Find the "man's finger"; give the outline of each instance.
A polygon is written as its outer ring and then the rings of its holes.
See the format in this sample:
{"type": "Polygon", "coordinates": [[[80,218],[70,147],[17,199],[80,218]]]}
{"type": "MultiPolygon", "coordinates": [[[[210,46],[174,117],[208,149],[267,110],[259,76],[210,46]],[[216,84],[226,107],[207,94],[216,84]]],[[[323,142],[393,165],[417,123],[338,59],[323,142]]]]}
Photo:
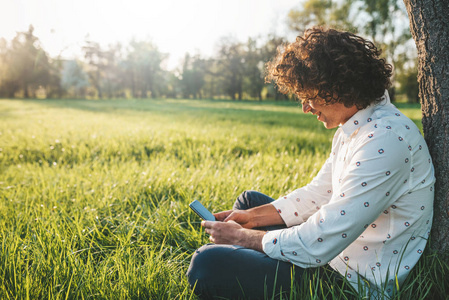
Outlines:
{"type": "Polygon", "coordinates": [[[212,214],[216,217],[217,220],[222,221],[229,216],[232,212],[232,210],[227,210],[229,211],[224,211],[212,214]]]}
{"type": "Polygon", "coordinates": [[[236,214],[232,214],[232,213],[228,215],[223,221],[223,222],[227,222],[231,220],[234,220],[236,218],[236,214]]]}
{"type": "Polygon", "coordinates": [[[213,221],[204,221],[204,219],[201,223],[201,227],[202,226],[206,228],[212,228],[212,227],[215,222],[213,221]]]}
{"type": "Polygon", "coordinates": [[[227,222],[230,218],[232,215],[233,214],[230,214],[227,216],[226,217],[223,221],[223,222],[227,222]]]}

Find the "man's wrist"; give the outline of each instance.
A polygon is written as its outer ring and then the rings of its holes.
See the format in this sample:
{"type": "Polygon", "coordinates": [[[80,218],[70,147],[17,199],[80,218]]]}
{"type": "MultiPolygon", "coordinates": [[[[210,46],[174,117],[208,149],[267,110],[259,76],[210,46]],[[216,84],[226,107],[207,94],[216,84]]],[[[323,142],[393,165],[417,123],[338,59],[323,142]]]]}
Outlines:
{"type": "Polygon", "coordinates": [[[239,238],[239,245],[244,246],[242,247],[253,249],[260,252],[263,252],[262,240],[265,233],[265,232],[257,230],[249,229],[242,228],[240,231],[239,238]]]}
{"type": "Polygon", "coordinates": [[[282,218],[277,211],[275,207],[271,204],[267,204],[262,206],[257,207],[247,210],[251,215],[251,220],[254,226],[252,227],[254,228],[273,225],[280,225],[285,224],[282,218]]]}
{"type": "Polygon", "coordinates": [[[255,211],[253,212],[252,213],[252,219],[254,224],[254,228],[260,227],[264,226],[263,221],[264,223],[264,215],[263,211],[255,211]]]}
{"type": "Polygon", "coordinates": [[[257,211],[257,206],[256,208],[252,208],[245,211],[249,214],[250,214],[249,218],[251,226],[245,228],[253,228],[260,227],[259,220],[259,215],[257,211]]]}

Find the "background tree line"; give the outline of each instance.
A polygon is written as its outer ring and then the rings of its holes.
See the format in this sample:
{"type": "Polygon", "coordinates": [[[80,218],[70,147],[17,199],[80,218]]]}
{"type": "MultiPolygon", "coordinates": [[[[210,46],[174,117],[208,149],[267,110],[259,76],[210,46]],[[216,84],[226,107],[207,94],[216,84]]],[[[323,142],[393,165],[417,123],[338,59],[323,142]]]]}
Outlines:
{"type": "MultiPolygon", "coordinates": [[[[18,32],[11,42],[0,38],[0,97],[17,98],[79,98],[98,99],[121,98],[207,98],[211,99],[224,98],[235,100],[248,99],[287,99],[288,97],[277,92],[272,84],[264,82],[264,64],[274,56],[279,46],[287,41],[285,37],[270,35],[263,37],[253,37],[243,42],[231,37],[223,37],[217,43],[217,52],[211,57],[206,57],[198,53],[186,53],[181,65],[176,70],[168,70],[166,66],[168,54],[162,53],[154,43],[148,40],[132,40],[126,45],[118,43],[109,45],[106,49],[92,40],[86,40],[82,50],[83,55],[80,59],[67,60],[56,57],[50,57],[45,51],[34,33],[34,29],[31,25],[27,32],[18,32]]],[[[395,68],[394,86],[390,92],[392,96],[399,95],[411,102],[418,102],[418,96],[416,52],[409,30],[406,11],[398,0],[305,0],[299,8],[290,10],[286,20],[289,28],[298,35],[305,29],[314,25],[326,25],[353,31],[371,39],[384,50],[384,56],[395,68]]]]}

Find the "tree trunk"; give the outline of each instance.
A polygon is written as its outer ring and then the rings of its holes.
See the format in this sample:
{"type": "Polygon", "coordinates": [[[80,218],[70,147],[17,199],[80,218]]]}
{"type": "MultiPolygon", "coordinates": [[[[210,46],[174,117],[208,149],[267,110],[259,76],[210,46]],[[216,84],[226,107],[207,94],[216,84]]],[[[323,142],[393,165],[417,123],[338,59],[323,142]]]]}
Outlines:
{"type": "Polygon", "coordinates": [[[101,75],[99,70],[98,69],[96,73],[97,77],[96,75],[97,80],[96,83],[96,87],[98,94],[99,99],[102,99],[103,98],[101,85],[100,81],[101,83],[101,75]]]}
{"type": "Polygon", "coordinates": [[[29,83],[25,82],[23,87],[24,93],[24,98],[26,99],[30,98],[29,95],[28,84],[29,83]]]}
{"type": "Polygon", "coordinates": [[[423,119],[422,119],[424,135],[430,151],[435,169],[436,182],[435,187],[434,223],[431,238],[431,247],[441,253],[449,253],[449,130],[449,6],[447,0],[404,0],[410,20],[410,28],[417,47],[419,60],[418,73],[419,92],[421,101],[423,119]]]}

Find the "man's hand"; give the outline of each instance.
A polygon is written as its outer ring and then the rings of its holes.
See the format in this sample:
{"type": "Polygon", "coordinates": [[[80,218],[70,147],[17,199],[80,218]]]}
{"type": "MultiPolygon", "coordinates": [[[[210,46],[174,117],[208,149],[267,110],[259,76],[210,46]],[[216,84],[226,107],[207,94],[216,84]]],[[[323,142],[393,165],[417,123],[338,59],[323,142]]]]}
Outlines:
{"type": "Polygon", "coordinates": [[[253,208],[246,210],[230,210],[217,213],[213,214],[218,221],[226,222],[233,221],[239,224],[244,228],[248,228],[249,229],[259,227],[274,225],[280,225],[285,224],[274,206],[270,204],[263,205],[253,208]]]}
{"type": "Polygon", "coordinates": [[[274,206],[270,204],[266,204],[261,206],[246,210],[229,210],[213,214],[218,221],[204,221],[200,224],[205,228],[206,233],[210,234],[210,241],[217,244],[226,244],[237,245],[263,252],[262,241],[265,232],[257,230],[252,230],[251,228],[273,225],[285,224],[274,206]]]}
{"type": "Polygon", "coordinates": [[[244,228],[233,220],[225,222],[207,221],[202,221],[201,225],[205,228],[206,233],[210,234],[210,241],[217,244],[222,244],[239,245],[248,248],[263,252],[262,245],[262,240],[264,233],[263,231],[252,230],[244,228]]]}
{"type": "Polygon", "coordinates": [[[243,237],[241,231],[243,228],[242,226],[233,221],[227,222],[222,222],[204,221],[200,224],[205,228],[205,232],[210,235],[210,241],[214,243],[221,244],[236,244],[236,245],[240,243],[243,237]]]}
{"type": "Polygon", "coordinates": [[[254,220],[254,217],[251,211],[245,210],[227,210],[229,211],[218,212],[220,213],[215,213],[214,215],[218,221],[226,222],[231,221],[233,221],[239,224],[244,228],[246,228],[250,229],[256,227],[256,225],[253,220],[254,220]]]}
{"type": "Polygon", "coordinates": [[[228,210],[226,211],[219,212],[217,213],[213,213],[213,214],[215,217],[217,221],[222,221],[222,222],[234,211],[232,210],[228,210]]]}

